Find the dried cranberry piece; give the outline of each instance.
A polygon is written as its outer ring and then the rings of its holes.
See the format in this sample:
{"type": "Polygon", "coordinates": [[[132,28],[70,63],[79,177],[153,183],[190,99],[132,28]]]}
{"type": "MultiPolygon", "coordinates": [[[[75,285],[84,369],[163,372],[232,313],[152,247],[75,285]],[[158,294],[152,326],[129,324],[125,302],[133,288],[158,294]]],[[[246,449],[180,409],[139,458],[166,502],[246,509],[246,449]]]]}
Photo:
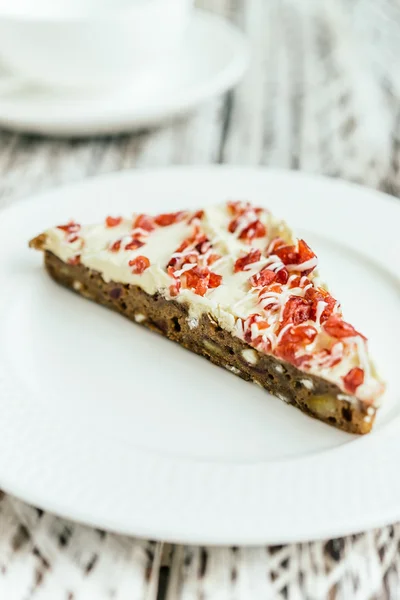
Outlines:
{"type": "Polygon", "coordinates": [[[173,213],[168,213],[157,215],[154,219],[154,220],[157,225],[162,227],[169,226],[179,221],[180,221],[185,217],[187,213],[184,211],[181,211],[173,213]]]}
{"type": "Polygon", "coordinates": [[[144,244],[145,243],[136,238],[134,238],[125,246],[125,250],[135,250],[143,246],[144,244]]]}
{"type": "Polygon", "coordinates": [[[250,330],[246,330],[244,333],[244,339],[247,343],[251,343],[252,341],[252,332],[250,330]]]}
{"type": "Polygon", "coordinates": [[[188,222],[190,224],[192,224],[193,221],[197,219],[201,220],[204,214],[204,210],[200,210],[196,212],[191,216],[191,217],[188,222]]]}
{"type": "Polygon", "coordinates": [[[183,287],[188,289],[192,289],[196,294],[203,296],[206,292],[208,288],[209,276],[209,272],[202,271],[198,268],[194,268],[182,274],[181,278],[181,282],[183,287]]]}
{"type": "Polygon", "coordinates": [[[276,348],[274,353],[277,357],[282,359],[292,364],[296,364],[296,356],[295,356],[297,349],[297,344],[284,344],[280,343],[276,348]]]}
{"type": "Polygon", "coordinates": [[[311,309],[310,305],[308,301],[300,297],[296,296],[290,296],[287,301],[285,305],[282,317],[282,327],[287,323],[291,322],[295,325],[299,324],[306,321],[310,319],[310,315],[311,309]]]}
{"type": "Polygon", "coordinates": [[[210,288],[215,288],[220,286],[222,281],[222,276],[218,274],[214,273],[211,272],[209,276],[209,282],[208,284],[210,288]]]}
{"type": "Polygon", "coordinates": [[[242,215],[245,211],[249,209],[249,205],[250,206],[248,202],[238,201],[229,201],[227,202],[227,206],[228,212],[232,215],[242,215]]]}
{"type": "Polygon", "coordinates": [[[297,325],[289,328],[284,334],[275,351],[276,356],[299,367],[304,366],[312,357],[309,355],[296,356],[296,355],[300,348],[310,343],[315,339],[317,332],[315,328],[307,325],[297,325]]]}
{"type": "Polygon", "coordinates": [[[301,286],[301,278],[299,275],[291,280],[289,288],[291,289],[296,288],[301,286]]]}
{"type": "Polygon", "coordinates": [[[293,356],[293,364],[298,367],[301,368],[307,368],[309,365],[313,357],[309,354],[305,354],[297,357],[293,356]]]}
{"type": "MultiPolygon", "coordinates": [[[[311,249],[304,240],[300,239],[298,242],[298,247],[291,245],[287,245],[274,248],[274,252],[281,260],[285,265],[299,265],[306,262],[311,259],[316,257],[315,253],[311,249]]],[[[304,275],[307,275],[312,272],[315,266],[308,269],[303,270],[304,275]]]]}
{"type": "Polygon", "coordinates": [[[234,273],[245,270],[245,267],[248,265],[259,261],[261,257],[261,251],[258,249],[256,249],[251,251],[246,255],[242,257],[237,259],[234,266],[234,273]]]}
{"type": "Polygon", "coordinates": [[[305,262],[315,257],[316,256],[315,254],[308,245],[303,239],[299,239],[298,243],[298,247],[299,261],[301,263],[305,262]]]}
{"type": "Polygon", "coordinates": [[[302,324],[289,327],[283,334],[275,350],[275,355],[297,366],[303,366],[311,357],[310,355],[296,356],[299,349],[300,348],[311,343],[317,335],[317,331],[313,326],[302,324]]]}
{"type": "Polygon", "coordinates": [[[169,290],[171,296],[174,297],[178,295],[181,286],[180,281],[176,281],[175,283],[170,285],[169,290]]]}
{"type": "Polygon", "coordinates": [[[226,205],[227,205],[228,212],[232,215],[238,216],[242,215],[246,212],[251,211],[258,215],[263,212],[263,208],[252,206],[249,202],[243,201],[228,201],[226,205]]]}
{"type": "Polygon", "coordinates": [[[67,233],[74,233],[80,230],[81,225],[73,221],[71,221],[66,224],[57,226],[57,228],[67,233]]]}
{"type": "Polygon", "coordinates": [[[256,287],[267,286],[276,280],[276,272],[272,271],[265,267],[264,269],[254,275],[250,278],[250,282],[252,286],[256,287]]]}
{"type": "Polygon", "coordinates": [[[318,302],[322,301],[326,303],[326,305],[320,317],[320,323],[325,322],[332,314],[336,304],[336,300],[325,290],[322,288],[313,288],[313,287],[306,290],[305,294],[305,298],[311,302],[311,308],[310,319],[316,321],[317,315],[318,302]]]}
{"type": "Polygon", "coordinates": [[[209,240],[206,235],[202,235],[195,239],[196,243],[194,247],[194,250],[201,254],[205,252],[209,249],[210,245],[209,240]],[[208,245],[205,248],[204,245],[208,245]]]}
{"type": "Polygon", "coordinates": [[[364,381],[364,370],[359,367],[354,367],[348,372],[346,376],[343,377],[344,387],[345,385],[346,390],[353,394],[355,393],[358,386],[362,385],[364,381]]]}
{"type": "Polygon", "coordinates": [[[106,226],[109,228],[115,227],[119,225],[122,221],[122,217],[116,217],[108,216],[106,219],[106,226]]]}
{"type": "Polygon", "coordinates": [[[121,240],[117,240],[109,248],[111,252],[118,252],[120,250],[121,246],[121,240]]]}
{"type": "Polygon", "coordinates": [[[338,339],[340,339],[349,337],[360,336],[366,339],[363,335],[356,331],[354,327],[350,324],[344,321],[338,316],[332,315],[325,321],[324,326],[325,331],[329,335],[338,339]]]}
{"type": "Polygon", "coordinates": [[[276,247],[274,250],[274,254],[276,254],[285,265],[292,264],[299,264],[299,257],[295,246],[291,245],[286,245],[284,246],[276,247]]]}
{"type": "MultiPolygon", "coordinates": [[[[249,243],[251,241],[255,238],[265,237],[266,233],[266,229],[264,225],[257,219],[251,223],[240,233],[239,238],[241,240],[249,243]]],[[[233,219],[228,226],[228,231],[233,234],[237,229],[239,225],[241,217],[233,219]]]]}
{"type": "Polygon", "coordinates": [[[233,219],[228,225],[228,230],[230,233],[234,233],[235,232],[237,228],[239,223],[239,219],[233,219]]]}
{"type": "Polygon", "coordinates": [[[288,271],[284,268],[282,268],[276,272],[276,281],[281,284],[283,285],[287,283],[289,276],[288,271]]]}
{"type": "Polygon", "coordinates": [[[145,214],[139,214],[136,218],[133,224],[134,229],[135,228],[140,228],[146,231],[150,232],[154,230],[155,229],[154,220],[153,218],[145,214]]]}
{"type": "Polygon", "coordinates": [[[266,227],[262,224],[260,220],[256,220],[252,223],[240,234],[239,239],[249,242],[255,238],[265,237],[266,233],[266,227]]]}
{"type": "Polygon", "coordinates": [[[184,272],[181,276],[180,280],[183,288],[190,289],[195,293],[202,296],[206,293],[209,288],[216,288],[222,283],[222,276],[211,272],[206,268],[201,270],[198,266],[184,272]]]}
{"type": "Polygon", "coordinates": [[[286,246],[286,244],[281,238],[277,237],[270,242],[270,243],[266,249],[266,255],[269,256],[275,254],[276,249],[286,246]]]}
{"type": "Polygon", "coordinates": [[[79,254],[76,255],[68,259],[68,264],[75,266],[80,265],[81,263],[81,258],[79,254]]]}
{"type": "Polygon", "coordinates": [[[79,236],[78,233],[81,227],[77,222],[71,221],[65,225],[61,225],[57,226],[57,228],[65,232],[66,236],[66,241],[71,244],[79,240],[79,236]]]}
{"type": "Polygon", "coordinates": [[[303,275],[301,276],[297,276],[292,278],[290,282],[290,289],[300,287],[300,288],[304,288],[308,286],[313,285],[311,281],[307,276],[303,275]]]}
{"type": "Polygon", "coordinates": [[[140,255],[129,261],[129,266],[133,267],[132,268],[132,273],[135,274],[142,274],[146,269],[150,267],[150,262],[148,258],[140,255]]]}
{"type": "Polygon", "coordinates": [[[189,247],[190,243],[190,239],[185,239],[180,245],[175,252],[176,253],[180,253],[182,252],[189,247]]]}
{"type": "Polygon", "coordinates": [[[210,266],[220,258],[221,258],[221,256],[217,254],[210,254],[207,260],[207,264],[210,266]]]}

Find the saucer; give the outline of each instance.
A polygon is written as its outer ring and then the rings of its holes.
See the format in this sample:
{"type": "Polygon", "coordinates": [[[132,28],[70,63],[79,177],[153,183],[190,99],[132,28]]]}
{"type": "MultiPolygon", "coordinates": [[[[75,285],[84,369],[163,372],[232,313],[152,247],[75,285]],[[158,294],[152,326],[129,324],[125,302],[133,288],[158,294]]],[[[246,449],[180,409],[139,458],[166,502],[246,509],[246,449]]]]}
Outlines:
{"type": "Polygon", "coordinates": [[[182,45],[182,51],[167,65],[163,62],[140,86],[133,84],[100,91],[63,91],[27,86],[17,87],[0,96],[0,126],[27,133],[63,136],[86,136],[115,133],[153,126],[177,116],[183,115],[202,102],[224,92],[236,84],[245,71],[248,59],[248,48],[243,34],[225,20],[207,12],[196,10],[193,14],[182,45]]]}

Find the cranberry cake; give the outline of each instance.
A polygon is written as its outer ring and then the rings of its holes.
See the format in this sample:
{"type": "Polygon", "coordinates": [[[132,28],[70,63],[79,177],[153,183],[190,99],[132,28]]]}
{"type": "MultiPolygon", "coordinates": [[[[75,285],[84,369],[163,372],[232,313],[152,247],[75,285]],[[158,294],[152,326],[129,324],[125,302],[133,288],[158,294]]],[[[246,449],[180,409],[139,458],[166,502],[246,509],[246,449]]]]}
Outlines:
{"type": "Polygon", "coordinates": [[[196,212],[186,211],[158,215],[136,214],[129,218],[108,216],[103,223],[85,226],[73,221],[49,229],[31,241],[31,246],[44,252],[45,267],[53,279],[81,295],[125,315],[133,321],[162,334],[246,380],[251,381],[310,415],[346,431],[361,434],[369,432],[373,424],[379,399],[384,388],[369,357],[366,337],[343,319],[340,305],[316,274],[317,256],[302,238],[297,240],[284,222],[275,218],[268,210],[238,201],[209,207],[196,212]]]}

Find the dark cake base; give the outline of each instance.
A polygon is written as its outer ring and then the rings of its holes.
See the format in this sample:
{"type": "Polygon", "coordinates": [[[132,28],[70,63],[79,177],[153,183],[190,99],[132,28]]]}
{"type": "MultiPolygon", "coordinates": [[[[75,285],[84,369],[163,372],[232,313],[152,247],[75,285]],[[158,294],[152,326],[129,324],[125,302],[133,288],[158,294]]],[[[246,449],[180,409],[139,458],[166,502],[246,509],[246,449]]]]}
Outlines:
{"type": "MultiPolygon", "coordinates": [[[[136,286],[104,281],[99,273],[80,265],[70,265],[63,262],[50,252],[45,251],[45,265],[48,272],[53,279],[83,296],[118,312],[133,321],[165,336],[188,349],[229,370],[246,380],[254,382],[285,401],[296,406],[308,414],[348,432],[360,434],[369,433],[376,414],[367,414],[367,407],[355,399],[350,402],[339,398],[343,393],[337,386],[318,377],[299,371],[295,366],[255,350],[247,344],[223,329],[207,315],[203,314],[196,327],[190,328],[187,305],[171,300],[167,300],[158,294],[151,296],[136,286]],[[253,365],[245,358],[249,353],[242,354],[249,349],[253,365]]],[[[38,237],[31,245],[40,248],[40,241],[38,237]]]]}

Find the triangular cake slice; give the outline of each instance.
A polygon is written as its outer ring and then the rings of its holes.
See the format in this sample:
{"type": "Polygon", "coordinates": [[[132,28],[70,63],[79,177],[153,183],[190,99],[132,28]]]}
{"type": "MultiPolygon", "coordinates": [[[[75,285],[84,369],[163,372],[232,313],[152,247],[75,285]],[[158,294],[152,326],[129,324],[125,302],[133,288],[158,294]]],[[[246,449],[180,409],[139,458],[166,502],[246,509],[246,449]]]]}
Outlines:
{"type": "Polygon", "coordinates": [[[370,431],[384,386],[378,377],[368,354],[366,337],[343,319],[340,305],[320,281],[316,272],[317,256],[303,239],[297,240],[284,222],[276,219],[268,210],[243,202],[228,202],[200,210],[156,215],[136,214],[128,218],[108,216],[103,223],[87,226],[71,221],[48,230],[31,241],[31,246],[44,251],[46,270],[55,280],[85,297],[115,310],[137,323],[149,327],[247,380],[251,381],[309,414],[349,432],[366,433],[370,431]]]}

